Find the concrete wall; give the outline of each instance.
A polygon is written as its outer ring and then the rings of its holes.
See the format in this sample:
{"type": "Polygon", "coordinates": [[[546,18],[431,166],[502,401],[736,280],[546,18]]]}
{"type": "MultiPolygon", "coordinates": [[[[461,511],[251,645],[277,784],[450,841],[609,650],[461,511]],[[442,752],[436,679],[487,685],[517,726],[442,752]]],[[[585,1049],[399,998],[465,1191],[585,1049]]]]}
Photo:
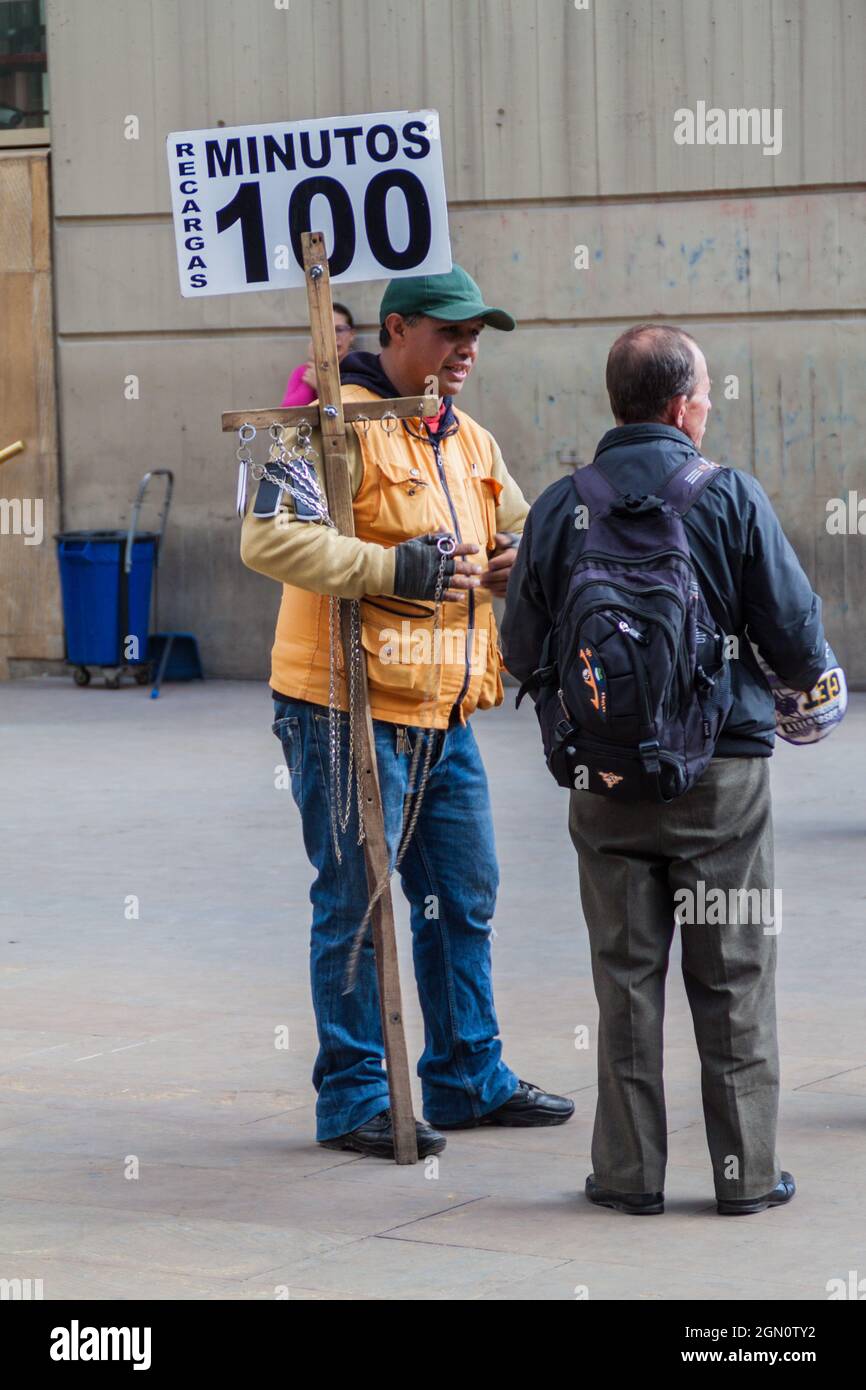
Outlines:
{"type": "MultiPolygon", "coordinates": [[[[758,474],[825,603],[829,632],[857,682],[866,683],[866,540],[826,533],[826,499],[866,490],[862,435],[866,414],[864,222],[866,218],[866,5],[847,0],[590,0],[586,11],[565,0],[292,0],[287,13],[265,0],[49,0],[56,272],[65,525],[106,525],[127,514],[138,477],[149,467],[169,465],[178,475],[161,591],[160,624],[197,632],[210,675],[265,676],[278,589],[239,565],[233,442],[218,429],[221,409],[274,405],[307,340],[303,291],[184,301],[179,294],[163,142],[169,130],[419,107],[440,109],[454,256],[477,277],[490,301],[510,308],[522,322],[515,335],[486,332],[479,369],[462,402],[494,432],[528,495],[533,498],[575,458],[587,459],[610,421],[603,386],[605,352],[621,326],[654,316],[686,324],[705,348],[716,388],[705,453],[758,474]],[[676,145],[673,112],[700,102],[719,107],[781,108],[783,143],[775,157],[752,145],[676,145]],[[131,113],[140,119],[141,139],[124,140],[123,121],[131,113]],[[126,374],[140,376],[141,400],[124,399],[126,374]],[[588,246],[589,269],[574,269],[575,246],[588,246]],[[739,399],[725,399],[724,380],[739,378],[739,399]]],[[[382,283],[339,289],[371,336],[382,283]]]]}

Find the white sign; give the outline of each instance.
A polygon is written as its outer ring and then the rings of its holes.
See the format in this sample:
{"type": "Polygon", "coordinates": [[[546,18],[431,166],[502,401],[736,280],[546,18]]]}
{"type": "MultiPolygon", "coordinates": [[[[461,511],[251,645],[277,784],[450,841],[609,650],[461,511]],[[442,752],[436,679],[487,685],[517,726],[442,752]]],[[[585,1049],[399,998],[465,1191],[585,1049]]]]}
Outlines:
{"type": "Polygon", "coordinates": [[[425,110],[171,133],[167,144],[181,291],[183,297],[293,288],[304,284],[301,232],[315,230],[324,232],[332,280],[346,282],[448,272],[452,265],[437,111],[425,110]]]}

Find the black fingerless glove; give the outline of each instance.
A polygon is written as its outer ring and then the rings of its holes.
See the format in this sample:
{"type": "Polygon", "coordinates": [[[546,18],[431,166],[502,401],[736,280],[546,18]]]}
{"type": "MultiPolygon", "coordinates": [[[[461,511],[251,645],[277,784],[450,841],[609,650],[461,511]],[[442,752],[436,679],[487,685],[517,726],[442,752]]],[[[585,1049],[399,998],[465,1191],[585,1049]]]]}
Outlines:
{"type": "MultiPolygon", "coordinates": [[[[396,548],[394,592],[396,597],[434,600],[440,568],[443,558],[437,547],[438,535],[430,534],[398,544],[396,548]]],[[[444,576],[446,581],[455,571],[455,561],[453,557],[447,557],[444,562],[444,576]]]]}

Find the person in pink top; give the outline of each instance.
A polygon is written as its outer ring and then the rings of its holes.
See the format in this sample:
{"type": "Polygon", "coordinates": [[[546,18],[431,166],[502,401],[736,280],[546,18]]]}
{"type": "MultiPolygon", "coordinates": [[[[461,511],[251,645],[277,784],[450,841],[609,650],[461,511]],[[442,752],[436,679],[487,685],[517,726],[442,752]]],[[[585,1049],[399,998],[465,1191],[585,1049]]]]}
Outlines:
{"type": "MultiPolygon", "coordinates": [[[[309,342],[309,359],[295,368],[288,380],[281,406],[286,407],[309,405],[317,397],[315,371],[312,361],[312,342],[309,342]]],[[[349,310],[342,304],[334,303],[333,307],[338,357],[340,362],[351,349],[355,337],[354,320],[349,310]]]]}

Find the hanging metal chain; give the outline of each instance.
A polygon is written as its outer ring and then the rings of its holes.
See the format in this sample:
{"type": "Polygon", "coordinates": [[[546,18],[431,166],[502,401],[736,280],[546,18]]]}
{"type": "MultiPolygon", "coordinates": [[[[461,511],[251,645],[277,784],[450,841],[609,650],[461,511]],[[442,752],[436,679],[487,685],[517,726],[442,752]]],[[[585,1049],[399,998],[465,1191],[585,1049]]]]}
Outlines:
{"type": "MultiPolygon", "coordinates": [[[[365,839],[360,769],[355,753],[355,708],[361,657],[359,604],[351,599],[349,626],[349,668],[346,681],[349,729],[349,750],[346,785],[343,791],[337,688],[338,655],[342,599],[329,595],[329,700],[328,711],[331,833],[337,864],[342,862],[340,832],[345,834],[351,814],[354,769],[359,828],[358,845],[365,839]]],[[[271,440],[268,463],[281,465],[281,471],[277,472],[260,463],[252,463],[250,470],[255,481],[265,479],[303,505],[318,523],[334,528],[327,501],[312,463],[316,456],[311,444],[311,426],[303,420],[296,428],[296,441],[290,452],[286,445],[286,428],[275,422],[268,427],[271,440]]],[[[251,464],[250,443],[256,432],[253,426],[245,424],[240,427],[238,457],[243,469],[251,464]]]]}
{"type": "Polygon", "coordinates": [[[251,471],[254,478],[258,480],[263,478],[275,485],[301,503],[313,514],[317,522],[332,527],[336,526],[329,514],[328,504],[315,471],[311,464],[316,455],[311,446],[311,427],[308,422],[302,422],[297,426],[295,443],[288,452],[285,441],[285,427],[273,422],[268,429],[272,441],[268,462],[282,464],[283,476],[270,471],[266,465],[254,464],[251,471]]]}
{"type": "Polygon", "coordinates": [[[356,709],[361,662],[360,621],[360,608],[357,600],[350,600],[349,619],[349,668],[346,683],[348,731],[348,761],[344,794],[342,789],[341,746],[336,690],[338,638],[342,620],[341,599],[330,595],[329,601],[329,760],[331,789],[330,816],[333,845],[337,864],[343,863],[339,832],[346,834],[351,813],[354,769],[358,827],[357,845],[362,844],[366,836],[363,808],[363,792],[360,762],[356,755],[356,709]]]}
{"type": "MultiPolygon", "coordinates": [[[[418,729],[411,761],[408,785],[409,789],[404,799],[401,833],[394,864],[382,875],[371,896],[363,918],[356,931],[349,954],[345,975],[343,994],[351,993],[355,986],[360,956],[374,909],[401,863],[407,851],[418,821],[431,767],[434,738],[437,731],[432,727],[424,730],[418,729]],[[424,747],[423,765],[421,761],[422,743],[424,747]]],[[[443,592],[446,586],[446,569],[448,558],[455,553],[456,540],[448,534],[438,537],[437,544],[440,556],[434,596],[431,666],[431,678],[421,706],[432,705],[438,694],[438,663],[435,658],[438,634],[441,649],[443,592]]]]}
{"type": "MultiPolygon", "coordinates": [[[[345,600],[350,603],[348,627],[348,670],[344,672],[348,728],[348,757],[344,787],[337,687],[343,600],[329,595],[329,692],[328,715],[329,737],[330,823],[336,862],[342,864],[341,834],[345,836],[351,816],[353,789],[357,806],[358,846],[366,839],[363,779],[357,752],[357,712],[362,658],[360,606],[358,600],[345,600]]],[[[252,462],[250,444],[257,434],[254,426],[245,423],[239,428],[238,462],[245,476],[248,468],[255,481],[266,480],[304,505],[316,522],[334,528],[327,501],[311,461],[317,457],[311,446],[311,425],[301,421],[291,451],[286,448],[285,427],[273,422],[269,428],[271,440],[268,462],[281,464],[281,474],[270,470],[266,465],[252,462]]],[[[406,854],[417,824],[431,768],[435,728],[418,729],[409,772],[409,790],[404,799],[400,838],[394,863],[376,885],[354,937],[347,966],[344,993],[353,991],[360,955],[374,909],[406,854]]],[[[441,647],[443,598],[448,560],[457,549],[454,537],[445,533],[436,539],[440,558],[433,600],[431,678],[421,706],[433,705],[438,693],[437,636],[441,647]]],[[[388,432],[397,426],[397,419],[389,413],[381,423],[388,432]]]]}

